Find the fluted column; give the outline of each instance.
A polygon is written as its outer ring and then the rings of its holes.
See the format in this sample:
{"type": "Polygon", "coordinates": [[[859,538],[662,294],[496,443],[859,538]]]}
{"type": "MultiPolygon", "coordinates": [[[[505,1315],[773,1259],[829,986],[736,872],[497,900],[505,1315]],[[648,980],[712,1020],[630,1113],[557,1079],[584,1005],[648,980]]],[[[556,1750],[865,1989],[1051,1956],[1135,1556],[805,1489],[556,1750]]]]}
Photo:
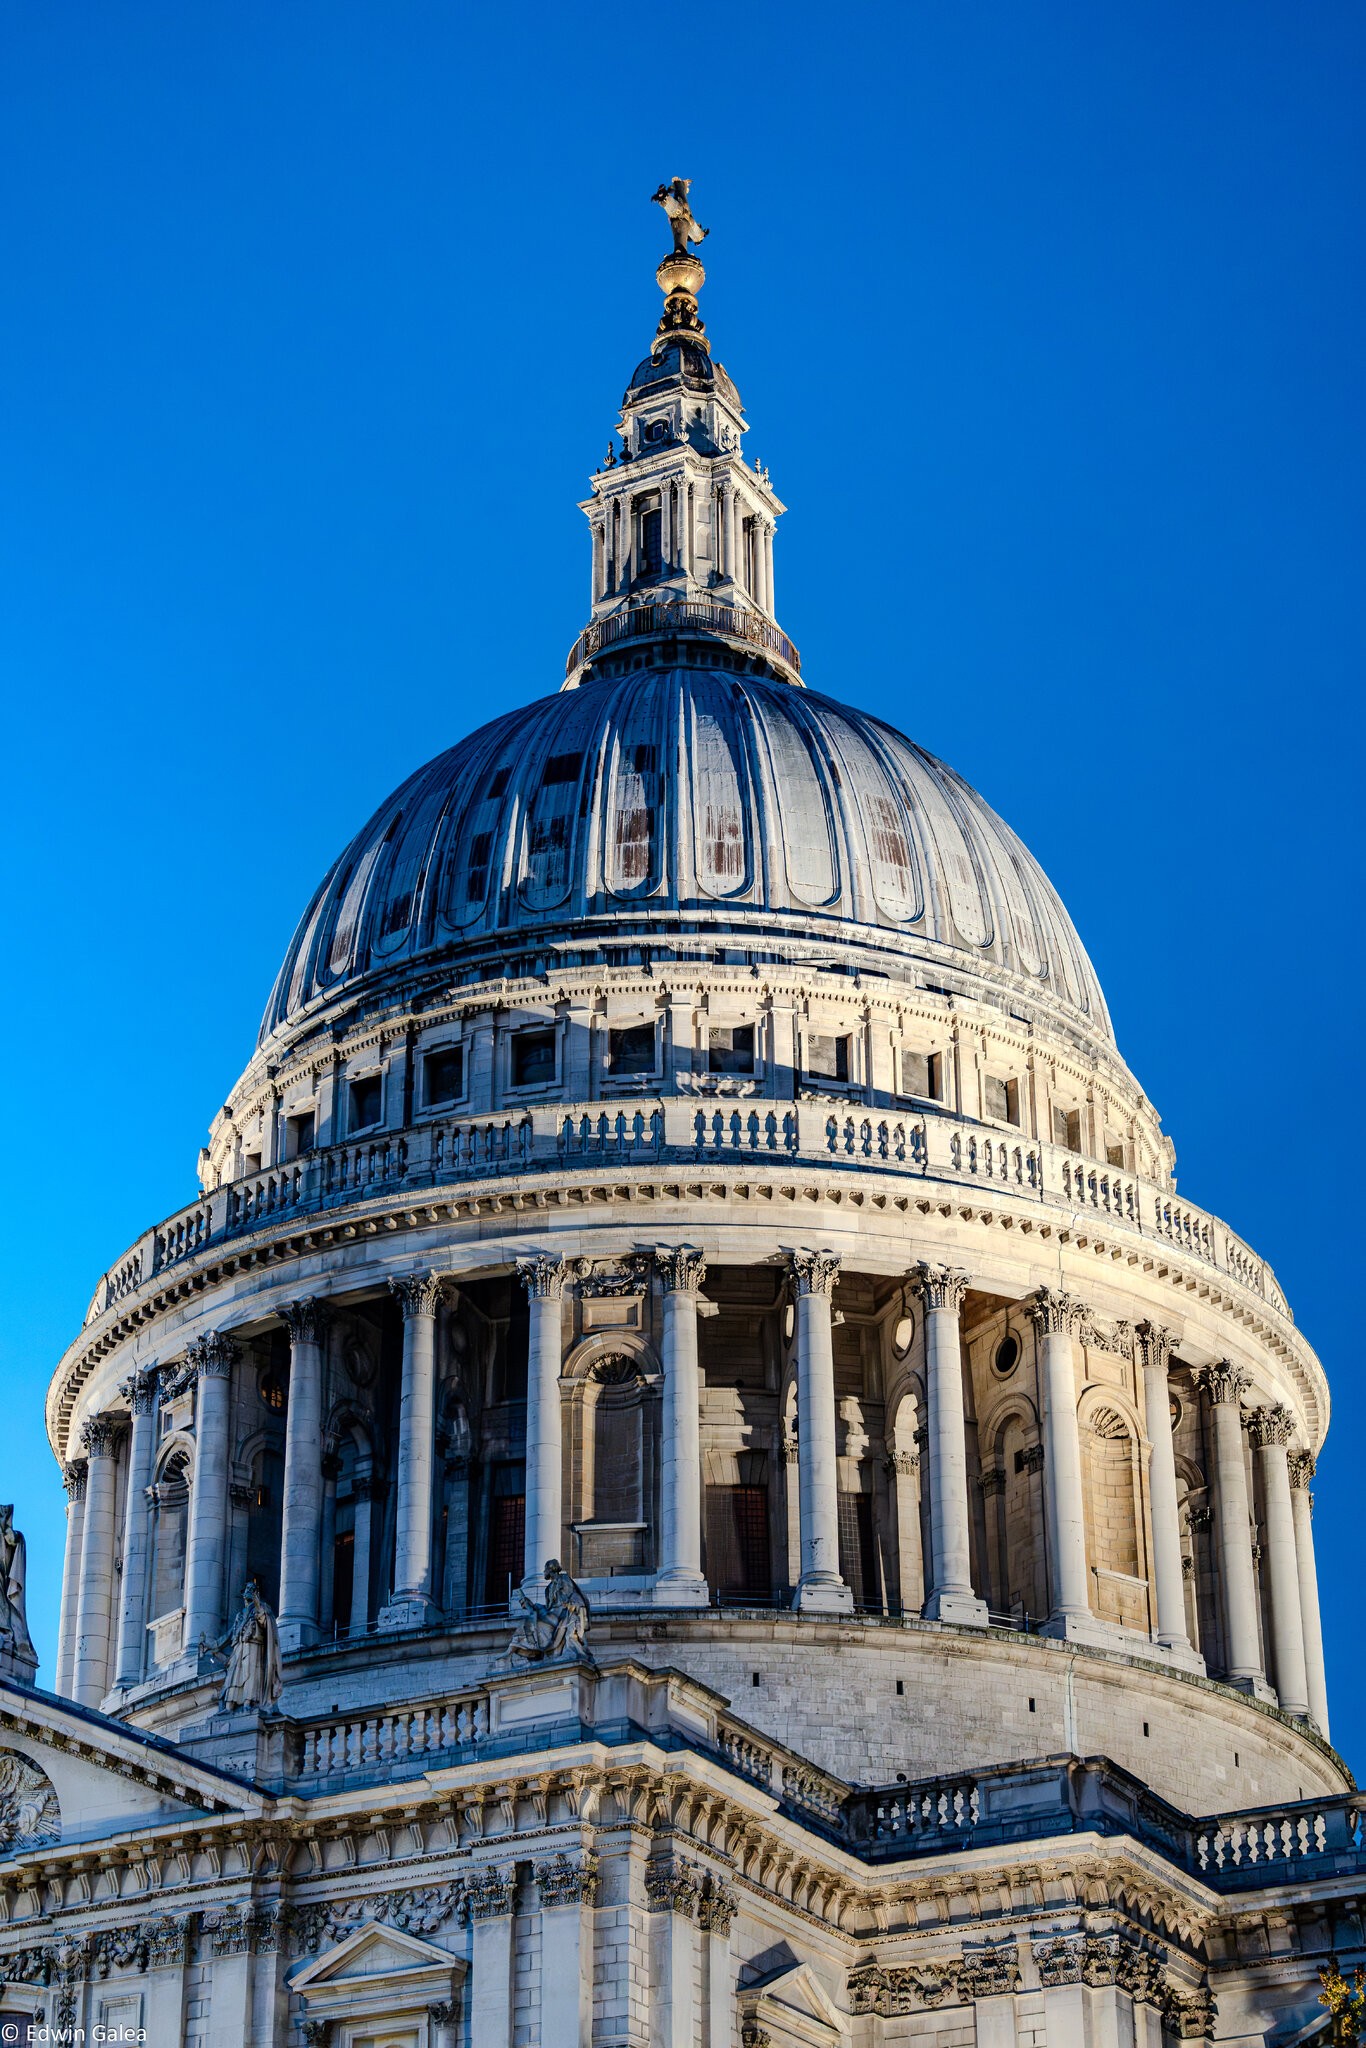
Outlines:
{"type": "Polygon", "coordinates": [[[1259,1459],[1264,1513],[1265,1550],[1270,1594],[1273,1678],[1279,1704],[1283,1712],[1303,1717],[1309,1710],[1304,1624],[1301,1606],[1295,1523],[1288,1466],[1288,1447],[1294,1431],[1294,1417],[1281,1405],[1255,1409],[1249,1419],[1249,1433],[1259,1459]]]}
{"type": "Polygon", "coordinates": [[[146,1492],[151,1482],[156,1440],[157,1385],[151,1374],[136,1370],[120,1387],[131,1413],[131,1435],[124,1519],[123,1567],[115,1684],[122,1686],[138,1685],[144,1675],[147,1635],[147,1598],[151,1545],[151,1514],[146,1492]]]}
{"type": "Polygon", "coordinates": [[[186,1552],[183,1649],[193,1653],[202,1637],[215,1644],[225,1631],[226,1559],[228,1537],[231,1374],[239,1352],[235,1342],[223,1332],[209,1332],[191,1347],[188,1363],[195,1377],[195,1449],[186,1552]]]}
{"type": "Polygon", "coordinates": [[[534,1598],[544,1591],[546,1563],[559,1552],[562,1526],[562,1472],[560,1372],[562,1359],[561,1308],[568,1271],[566,1260],[547,1254],[517,1261],[517,1271],[529,1298],[529,1317],[524,1574],[523,1589],[534,1598]]]}
{"type": "Polygon", "coordinates": [[[1287,1464],[1295,1531],[1297,1568],[1303,1626],[1309,1714],[1325,1739],[1330,1738],[1323,1643],[1312,1525],[1312,1496],[1309,1486],[1315,1472],[1315,1459],[1308,1450],[1290,1452],[1287,1464]]]}
{"type": "Polygon", "coordinates": [[[397,1477],[396,1532],[393,1594],[380,1615],[381,1627],[419,1626],[433,1618],[435,1610],[431,1597],[433,1492],[435,1449],[436,1314],[443,1286],[442,1276],[427,1272],[390,1281],[403,1315],[403,1349],[397,1477]]]}
{"type": "Polygon", "coordinates": [[[968,1274],[947,1266],[921,1264],[913,1280],[923,1307],[930,1497],[930,1586],[924,1609],[925,1617],[981,1627],[988,1623],[987,1603],[975,1595],[972,1581],[960,1314],[968,1283],[968,1274]]]}
{"type": "Polygon", "coordinates": [[[797,1379],[801,1574],[794,1596],[794,1605],[805,1611],[852,1611],[853,1596],[839,1572],[836,1420],[831,1310],[841,1260],[833,1252],[800,1250],[791,1255],[797,1295],[797,1379]]]}
{"type": "Polygon", "coordinates": [[[322,1407],[323,1345],[327,1314],[325,1302],[311,1296],[283,1305],[280,1311],[289,1333],[291,1349],[285,1444],[279,1631],[282,1649],[299,1649],[318,1640],[322,1494],[322,1407]]]}
{"type": "Polygon", "coordinates": [[[1066,1635],[1086,1631],[1091,1618],[1086,1551],[1085,1516],[1073,1341],[1085,1318],[1085,1305],[1066,1293],[1046,1288],[1039,1290],[1030,1307],[1039,1337],[1043,1435],[1045,1523],[1051,1576],[1049,1632],[1066,1635]]]}
{"type": "Polygon", "coordinates": [[[110,1635],[113,1612],[117,1449],[124,1430],[120,1419],[101,1414],[86,1421],[80,1434],[88,1462],[73,1675],[72,1696],[81,1705],[97,1707],[109,1688],[110,1635]]]}
{"type": "Polygon", "coordinates": [[[1223,1594],[1227,1680],[1258,1690],[1265,1683],[1261,1659],[1240,1395],[1252,1384],[1249,1378],[1226,1360],[1202,1369],[1198,1380],[1212,1403],[1219,1571],[1223,1594]]]}
{"type": "Polygon", "coordinates": [[[698,1362],[698,1299],[707,1269],[702,1252],[692,1247],[658,1248],[654,1260],[663,1285],[663,1420],[661,1470],[661,1536],[656,1591],[663,1604],[706,1605],[710,1595],[701,1562],[700,1380],[698,1362]]]}
{"type": "Polygon", "coordinates": [[[1168,1331],[1145,1321],[1137,1331],[1143,1375],[1146,1432],[1150,1449],[1148,1478],[1155,1582],[1156,1636],[1160,1645],[1180,1653],[1192,1650],[1187,1629],[1176,1470],[1171,1425],[1171,1401],[1168,1372],[1173,1340],[1168,1331]]]}
{"type": "Polygon", "coordinates": [[[54,1690],[60,1695],[70,1697],[73,1683],[88,1464],[84,1459],[66,1462],[63,1467],[63,1482],[67,1500],[58,1654],[54,1690]]]}

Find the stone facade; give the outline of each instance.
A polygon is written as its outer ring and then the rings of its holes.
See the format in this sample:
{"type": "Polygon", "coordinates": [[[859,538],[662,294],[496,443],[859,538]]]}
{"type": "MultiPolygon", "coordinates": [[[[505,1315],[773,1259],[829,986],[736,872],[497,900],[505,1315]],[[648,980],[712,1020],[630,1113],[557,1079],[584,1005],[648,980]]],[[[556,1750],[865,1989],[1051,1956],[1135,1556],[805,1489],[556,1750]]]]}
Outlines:
{"type": "Polygon", "coordinates": [[[252,1058],[201,1154],[202,1194],[111,1266],[50,1387],[48,1426],[68,1496],[57,1696],[0,1686],[0,2014],[145,2027],[152,2042],[334,2043],[334,2048],[787,2048],[788,2043],[1100,2043],[1308,2038],[1321,1958],[1361,1946],[1354,1780],[1329,1742],[1308,1484],[1328,1420],[1327,1383],[1268,1266],[1229,1227],[1176,1194],[1171,1143],[1115,1045],[1099,986],[1059,898],[1008,828],[956,776],[886,727],[811,692],[774,612],[772,482],[743,458],[744,413],[696,312],[702,266],[687,252],[660,267],[667,311],[590,495],[594,608],[559,694],[486,728],[414,777],[351,843],[299,925],[252,1058]],[[256,1705],[220,1706],[227,1634],[249,1578],[278,1619],[282,1665],[256,1705]],[[528,1646],[559,1559],[592,1605],[588,1643],[528,1646]]]}

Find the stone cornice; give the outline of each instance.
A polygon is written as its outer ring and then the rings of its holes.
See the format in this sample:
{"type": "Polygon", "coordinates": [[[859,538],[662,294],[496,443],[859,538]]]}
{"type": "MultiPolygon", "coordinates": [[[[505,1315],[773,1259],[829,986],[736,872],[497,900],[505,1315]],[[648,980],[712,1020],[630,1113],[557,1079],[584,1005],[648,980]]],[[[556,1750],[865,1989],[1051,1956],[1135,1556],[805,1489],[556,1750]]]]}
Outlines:
{"type": "Polygon", "coordinates": [[[1327,1428],[1329,1397],[1318,1359],[1296,1329],[1250,1289],[1181,1248],[1030,1199],[1001,1186],[988,1190],[940,1184],[912,1174],[881,1178],[830,1166],[810,1181],[797,1163],[752,1161],[737,1171],[584,1169],[556,1185],[533,1173],[422,1191],[402,1190],[341,1210],[292,1219],[221,1246],[206,1248],[138,1288],[90,1323],[59,1363],[48,1394],[48,1438],[60,1456],[73,1408],[92,1370],[120,1343],[178,1313],[214,1285],[247,1272],[271,1272],[296,1260],[316,1263],[317,1253],[442,1224],[583,1214],[670,1201],[697,1204],[704,1213],[719,1199],[780,1211],[819,1202],[830,1209],[932,1224],[937,1216],[986,1231],[1019,1233],[1020,1241],[1062,1247],[1100,1263],[1111,1286],[1110,1267],[1136,1271],[1179,1293],[1231,1317],[1277,1360],[1296,1384],[1308,1434],[1318,1444],[1327,1428]]]}

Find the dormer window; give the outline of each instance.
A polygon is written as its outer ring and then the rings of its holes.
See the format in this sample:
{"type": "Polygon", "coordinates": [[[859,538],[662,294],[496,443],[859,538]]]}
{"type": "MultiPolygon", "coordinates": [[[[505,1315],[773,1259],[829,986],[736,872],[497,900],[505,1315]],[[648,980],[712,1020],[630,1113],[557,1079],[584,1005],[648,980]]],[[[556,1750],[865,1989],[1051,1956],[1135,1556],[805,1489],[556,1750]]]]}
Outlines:
{"type": "Polygon", "coordinates": [[[995,1076],[987,1075],[984,1084],[985,1110],[987,1117],[996,1121],[1019,1126],[1021,1121],[1019,1081],[1015,1079],[1005,1079],[995,1076]]]}
{"type": "Polygon", "coordinates": [[[382,1110],[382,1083],[380,1075],[374,1074],[355,1080],[350,1085],[348,1128],[352,1132],[363,1130],[379,1123],[382,1110]]]}
{"type": "Polygon", "coordinates": [[[755,1025],[710,1026],[708,1037],[708,1071],[713,1074],[752,1075],[755,1071],[755,1025]]]}

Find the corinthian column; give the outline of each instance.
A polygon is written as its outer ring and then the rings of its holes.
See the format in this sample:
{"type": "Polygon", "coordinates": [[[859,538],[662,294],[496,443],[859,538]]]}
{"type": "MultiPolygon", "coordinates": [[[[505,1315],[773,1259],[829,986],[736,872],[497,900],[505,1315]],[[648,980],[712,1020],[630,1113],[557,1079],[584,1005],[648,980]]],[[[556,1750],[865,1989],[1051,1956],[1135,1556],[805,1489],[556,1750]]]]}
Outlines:
{"type": "Polygon", "coordinates": [[[832,1252],[800,1250],[791,1255],[797,1294],[797,1379],[801,1574],[794,1596],[794,1606],[805,1611],[852,1611],[854,1597],[839,1572],[836,1421],[831,1306],[841,1260],[832,1252]]]}
{"type": "Polygon", "coordinates": [[[1296,1543],[1296,1557],[1304,1635],[1309,1714],[1326,1740],[1329,1736],[1328,1708],[1321,1621],[1312,1525],[1312,1496],[1309,1489],[1316,1467],[1312,1453],[1303,1450],[1290,1453],[1288,1469],[1296,1543]]]}
{"type": "Polygon", "coordinates": [[[1065,1636],[1085,1629],[1091,1618],[1086,1553],[1085,1517],[1073,1342],[1085,1318],[1085,1305],[1066,1293],[1045,1288],[1038,1291],[1031,1308],[1039,1338],[1045,1460],[1044,1479],[1045,1520],[1051,1577],[1049,1631],[1065,1636]]]}
{"type": "Polygon", "coordinates": [[[195,1449],[186,1555],[183,1647],[193,1653],[202,1635],[212,1644],[222,1636],[225,1625],[225,1577],[229,1503],[228,1495],[231,1371],[239,1353],[235,1342],[224,1333],[209,1332],[191,1347],[188,1362],[195,1379],[195,1449]]]}
{"type": "Polygon", "coordinates": [[[64,1463],[63,1483],[67,1496],[66,1523],[60,1615],[58,1656],[54,1690],[60,1695],[71,1696],[74,1669],[88,1465],[85,1459],[64,1463]]]}
{"type": "Polygon", "coordinates": [[[913,1280],[923,1305],[930,1493],[930,1591],[923,1611],[927,1618],[984,1627],[989,1619],[986,1602],[975,1595],[971,1574],[965,1414],[959,1316],[968,1284],[968,1274],[947,1266],[921,1264],[913,1280]]]}
{"type": "Polygon", "coordinates": [[[661,1474],[661,1540],[655,1592],[665,1604],[707,1605],[709,1588],[701,1567],[700,1397],[697,1328],[699,1295],[707,1270],[702,1252],[687,1246],[656,1250],[655,1261],[663,1286],[663,1350],[664,1390],[661,1474]]]}
{"type": "Polygon", "coordinates": [[[431,1596],[433,1488],[435,1465],[435,1409],[436,1315],[443,1283],[440,1276],[429,1272],[390,1281],[403,1315],[403,1347],[398,1458],[394,1590],[379,1619],[382,1627],[414,1626],[430,1621],[435,1612],[431,1596]]]}
{"type": "Polygon", "coordinates": [[[325,1303],[311,1296],[283,1305],[280,1311],[290,1336],[291,1357],[286,1418],[279,1630],[282,1649],[299,1649],[318,1640],[322,1498],[322,1406],[323,1344],[327,1312],[325,1303]]]}
{"type": "Polygon", "coordinates": [[[1259,1642],[1248,1489],[1244,1456],[1241,1396],[1252,1381],[1226,1359],[1203,1369],[1198,1377],[1212,1404],[1217,1503],[1219,1572],[1223,1590],[1227,1679],[1257,1692],[1265,1687],[1259,1642]]]}
{"type": "Polygon", "coordinates": [[[568,1271],[566,1260],[547,1254],[517,1261],[517,1272],[528,1294],[529,1307],[528,1391],[527,1396],[525,1536],[523,1589],[531,1598],[540,1598],[545,1588],[545,1566],[559,1551],[562,1526],[562,1471],[560,1375],[562,1358],[561,1308],[568,1271]]]}
{"type": "Polygon", "coordinates": [[[156,1382],[148,1372],[136,1371],[119,1388],[131,1409],[131,1436],[124,1518],[123,1569],[115,1683],[122,1687],[140,1683],[144,1673],[146,1642],[148,1568],[150,1560],[150,1513],[146,1490],[151,1482],[156,1436],[156,1382]]]}
{"type": "Polygon", "coordinates": [[[88,1459],[88,1471],[77,1616],[72,1696],[82,1706],[97,1707],[109,1688],[109,1659],[114,1577],[116,1458],[124,1427],[119,1419],[101,1414],[86,1421],[80,1435],[88,1459]]]}
{"type": "Polygon", "coordinates": [[[1279,1704],[1283,1712],[1302,1717],[1309,1711],[1304,1627],[1300,1595],[1295,1523],[1288,1466],[1288,1446],[1294,1430],[1294,1418],[1282,1405],[1256,1409],[1249,1418],[1249,1432],[1260,1462],[1270,1596],[1273,1676],[1279,1704]]]}
{"type": "Polygon", "coordinates": [[[1166,1648],[1183,1653],[1192,1650],[1187,1631],[1176,1472],[1172,1435],[1168,1365],[1173,1341],[1169,1332],[1145,1321],[1137,1330],[1143,1374],[1146,1432],[1149,1442],[1149,1491],[1154,1565],[1157,1639],[1166,1648]]]}

